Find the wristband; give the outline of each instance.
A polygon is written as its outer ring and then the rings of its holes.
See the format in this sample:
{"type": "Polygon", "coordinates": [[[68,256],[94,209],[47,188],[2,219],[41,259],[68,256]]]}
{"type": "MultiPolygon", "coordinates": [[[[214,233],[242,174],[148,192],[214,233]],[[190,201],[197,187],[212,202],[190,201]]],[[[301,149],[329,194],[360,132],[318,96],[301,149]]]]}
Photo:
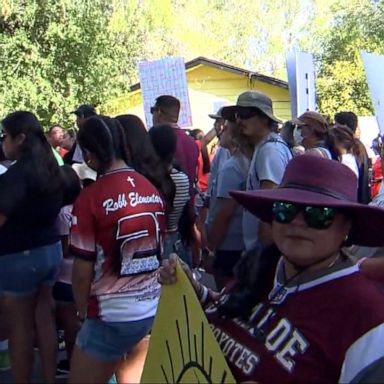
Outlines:
{"type": "Polygon", "coordinates": [[[363,258],[359,260],[356,264],[359,270],[361,270],[361,266],[363,262],[367,260],[367,257],[363,257],[363,258]]]}
{"type": "Polygon", "coordinates": [[[209,292],[207,287],[201,284],[201,291],[199,297],[200,295],[200,300],[199,298],[200,303],[204,304],[207,299],[208,295],[208,291],[209,292]]]}

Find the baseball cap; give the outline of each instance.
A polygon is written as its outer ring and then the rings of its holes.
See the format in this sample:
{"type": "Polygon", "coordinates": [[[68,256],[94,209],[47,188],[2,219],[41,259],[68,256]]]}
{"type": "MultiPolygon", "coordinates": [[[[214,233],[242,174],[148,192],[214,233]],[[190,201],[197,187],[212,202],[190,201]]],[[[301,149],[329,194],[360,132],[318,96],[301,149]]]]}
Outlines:
{"type": "Polygon", "coordinates": [[[81,105],[75,110],[70,113],[72,113],[78,116],[90,117],[91,116],[96,115],[96,113],[95,109],[92,105],[86,104],[82,104],[84,105],[81,105]]]}
{"type": "Polygon", "coordinates": [[[273,113],[272,100],[268,96],[263,93],[256,91],[246,91],[239,95],[235,106],[224,107],[222,111],[222,116],[226,119],[233,120],[236,112],[240,108],[256,108],[263,112],[267,116],[272,120],[276,122],[281,123],[282,121],[276,117],[273,113]]]}
{"type": "Polygon", "coordinates": [[[208,116],[213,119],[223,119],[222,112],[224,107],[220,107],[216,113],[217,114],[209,114],[208,116]]]}
{"type": "Polygon", "coordinates": [[[297,118],[292,119],[292,123],[295,125],[300,126],[307,125],[314,128],[319,132],[325,132],[328,130],[328,126],[327,122],[324,117],[320,114],[314,111],[308,111],[306,112],[305,112],[297,118]]]}

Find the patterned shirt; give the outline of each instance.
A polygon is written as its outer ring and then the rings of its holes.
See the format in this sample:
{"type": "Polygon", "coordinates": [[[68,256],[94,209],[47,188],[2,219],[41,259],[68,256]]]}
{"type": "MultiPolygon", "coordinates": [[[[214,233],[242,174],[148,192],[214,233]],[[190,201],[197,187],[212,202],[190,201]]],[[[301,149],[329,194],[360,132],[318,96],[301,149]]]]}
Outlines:
{"type": "Polygon", "coordinates": [[[159,266],[162,244],[162,238],[165,227],[164,204],[158,191],[147,179],[130,168],[126,168],[107,173],[86,189],[82,191],[74,206],[70,240],[70,252],[75,257],[94,262],[94,279],[92,283],[88,305],[88,318],[97,317],[105,321],[134,321],[150,317],[155,315],[160,289],[156,279],[155,272],[159,266]]]}

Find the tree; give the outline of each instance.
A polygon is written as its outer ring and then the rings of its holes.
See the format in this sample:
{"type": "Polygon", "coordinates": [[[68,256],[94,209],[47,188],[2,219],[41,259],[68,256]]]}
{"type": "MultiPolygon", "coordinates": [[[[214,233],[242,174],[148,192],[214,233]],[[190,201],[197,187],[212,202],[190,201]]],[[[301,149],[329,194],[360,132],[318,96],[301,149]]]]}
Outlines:
{"type": "Polygon", "coordinates": [[[323,49],[318,54],[318,78],[317,83],[319,106],[320,111],[331,116],[336,112],[342,110],[350,110],[359,115],[373,114],[372,104],[360,55],[360,50],[365,50],[382,54],[384,50],[384,28],[382,21],[384,14],[384,6],[383,1],[377,2],[366,0],[350,1],[349,7],[335,10],[336,16],[329,31],[320,40],[320,45],[323,49]]]}
{"type": "Polygon", "coordinates": [[[73,119],[68,113],[78,104],[86,102],[97,105],[101,105],[112,98],[126,92],[136,73],[136,62],[142,49],[143,42],[140,38],[141,31],[137,26],[135,14],[137,8],[136,3],[114,2],[106,0],[63,0],[57,1],[47,0],[7,1],[0,14],[0,63],[1,67],[0,84],[2,91],[0,98],[0,113],[3,115],[12,110],[23,109],[34,111],[46,127],[55,122],[70,124],[73,119]]]}

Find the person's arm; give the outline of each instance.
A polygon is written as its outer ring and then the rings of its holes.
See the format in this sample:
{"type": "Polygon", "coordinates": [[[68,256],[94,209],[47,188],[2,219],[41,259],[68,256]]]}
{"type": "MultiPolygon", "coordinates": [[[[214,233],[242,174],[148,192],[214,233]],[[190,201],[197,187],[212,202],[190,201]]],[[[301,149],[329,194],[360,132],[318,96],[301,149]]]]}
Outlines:
{"type": "Polygon", "coordinates": [[[347,349],[342,366],[342,368],[338,382],[341,383],[381,383],[384,376],[384,354],[383,343],[382,341],[384,337],[384,323],[379,324],[369,330],[364,334],[359,336],[357,340],[347,349]]]}
{"type": "Polygon", "coordinates": [[[357,265],[359,266],[359,270],[367,277],[371,279],[379,282],[384,283],[384,249],[383,252],[383,257],[367,258],[363,258],[357,261],[357,265]]]}
{"type": "Polygon", "coordinates": [[[158,282],[163,285],[171,285],[177,282],[176,267],[177,263],[181,263],[180,264],[187,276],[201,304],[204,306],[209,303],[216,300],[220,294],[206,287],[198,281],[194,279],[191,271],[187,265],[173,253],[169,258],[163,261],[161,266],[158,271],[158,282]]]}
{"type": "Polygon", "coordinates": [[[83,321],[86,317],[90,289],[94,274],[94,263],[83,259],[75,258],[73,266],[72,277],[72,289],[75,303],[78,313],[79,318],[83,321]]]}
{"type": "Polygon", "coordinates": [[[94,274],[94,265],[97,257],[95,231],[96,233],[95,222],[90,204],[91,199],[87,194],[88,190],[83,190],[77,200],[74,206],[72,224],[70,231],[69,244],[69,255],[74,257],[74,261],[72,273],[72,290],[76,306],[80,319],[86,318],[89,294],[94,274]]]}
{"type": "Polygon", "coordinates": [[[218,198],[217,207],[217,211],[212,223],[211,229],[207,235],[207,245],[210,250],[216,250],[223,240],[227,232],[230,221],[238,205],[234,199],[230,198],[218,198]]]}
{"type": "Polygon", "coordinates": [[[216,136],[217,138],[218,131],[217,133],[215,127],[213,127],[205,134],[202,140],[202,144],[207,146],[216,136]]]}

